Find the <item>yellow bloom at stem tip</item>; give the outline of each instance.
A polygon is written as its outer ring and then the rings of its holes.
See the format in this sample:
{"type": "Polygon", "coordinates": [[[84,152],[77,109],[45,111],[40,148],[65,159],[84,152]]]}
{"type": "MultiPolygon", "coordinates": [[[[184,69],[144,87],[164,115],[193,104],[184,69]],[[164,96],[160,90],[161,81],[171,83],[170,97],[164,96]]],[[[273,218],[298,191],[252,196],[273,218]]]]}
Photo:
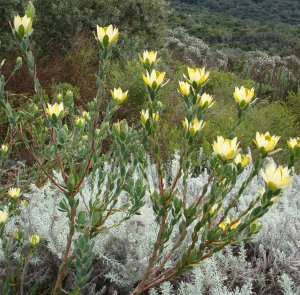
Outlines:
{"type": "Polygon", "coordinates": [[[106,47],[113,44],[117,41],[119,35],[118,30],[119,29],[115,27],[115,28],[111,25],[110,25],[107,27],[101,27],[97,25],[97,37],[100,42],[102,46],[106,47]],[[106,42],[105,40],[107,40],[107,44],[106,42]]]}
{"type": "Polygon", "coordinates": [[[201,68],[189,68],[188,66],[188,76],[187,78],[184,74],[184,77],[188,83],[192,84],[195,82],[197,86],[199,86],[205,83],[209,76],[209,72],[206,72],[206,71],[205,67],[201,68]]]}
{"type": "Polygon", "coordinates": [[[200,122],[197,118],[195,118],[191,121],[193,122],[188,122],[188,120],[186,117],[185,119],[182,123],[184,127],[192,136],[197,132],[201,130],[202,130],[205,125],[205,124],[202,119],[200,122]]]}
{"type": "Polygon", "coordinates": [[[47,104],[48,108],[46,108],[46,112],[49,116],[49,117],[53,118],[51,117],[55,114],[57,118],[62,114],[63,114],[64,108],[63,103],[58,104],[56,103],[52,105],[51,104],[47,104]]]}
{"type": "Polygon", "coordinates": [[[15,199],[19,197],[21,192],[20,189],[21,188],[10,188],[8,191],[8,195],[11,197],[15,199]]]}
{"type": "Polygon", "coordinates": [[[123,92],[121,88],[119,87],[118,89],[114,88],[113,92],[111,89],[111,94],[113,99],[119,104],[120,104],[127,98],[128,92],[129,91],[123,92]]]}
{"type": "Polygon", "coordinates": [[[140,56],[139,54],[139,58],[142,63],[147,65],[149,66],[158,62],[157,57],[157,50],[156,52],[152,51],[148,51],[146,49],[143,53],[143,56],[140,56]]]}
{"type": "Polygon", "coordinates": [[[198,97],[198,105],[203,109],[209,108],[213,106],[215,102],[213,100],[213,96],[206,93],[204,93],[200,96],[199,94],[198,97]]]}
{"type": "Polygon", "coordinates": [[[32,18],[25,15],[24,17],[20,17],[19,15],[14,17],[14,28],[17,33],[22,37],[27,35],[32,28],[32,18]]]}
{"type": "MultiPolygon", "coordinates": [[[[150,116],[149,114],[149,110],[148,109],[146,110],[142,110],[141,115],[141,120],[143,124],[146,124],[147,120],[149,120],[150,116]]],[[[160,117],[159,114],[159,112],[156,112],[152,114],[152,119],[154,122],[158,122],[160,117]]]]}
{"type": "Polygon", "coordinates": [[[179,90],[184,96],[188,96],[190,93],[190,86],[187,82],[179,81],[179,90]]]}
{"type": "Polygon", "coordinates": [[[213,146],[214,153],[220,157],[224,160],[227,160],[235,158],[237,154],[238,154],[240,149],[238,148],[239,144],[238,142],[237,144],[237,140],[236,136],[235,138],[231,140],[229,139],[225,139],[221,136],[217,136],[217,141],[214,141],[213,146]]]}
{"type": "Polygon", "coordinates": [[[250,156],[248,155],[243,155],[239,154],[235,157],[234,162],[237,166],[238,165],[240,164],[243,169],[248,164],[250,160],[250,156]]]}
{"type": "Polygon", "coordinates": [[[271,136],[269,132],[266,132],[265,134],[257,132],[256,133],[256,138],[257,139],[253,140],[256,145],[258,149],[262,149],[266,152],[268,152],[272,151],[275,147],[280,138],[279,136],[271,136]]]}
{"type": "Polygon", "coordinates": [[[240,105],[246,106],[247,105],[250,103],[254,96],[254,88],[249,89],[242,86],[241,88],[235,87],[235,91],[233,93],[234,100],[240,105]]]}
{"type": "Polygon", "coordinates": [[[265,170],[261,169],[261,174],[265,182],[270,189],[274,191],[274,190],[281,189],[287,186],[291,183],[292,179],[290,175],[290,171],[287,167],[279,166],[278,169],[274,163],[273,163],[268,166],[265,170]]]}
{"type": "Polygon", "coordinates": [[[288,147],[293,150],[294,149],[298,147],[299,149],[300,147],[300,138],[298,137],[296,138],[290,138],[287,142],[288,147]]]}
{"type": "Polygon", "coordinates": [[[155,88],[159,87],[162,83],[165,76],[165,72],[161,72],[153,70],[152,71],[150,75],[148,71],[147,71],[146,75],[147,76],[143,75],[143,79],[144,83],[153,88],[155,88]]]}
{"type": "Polygon", "coordinates": [[[40,240],[40,239],[39,235],[35,234],[34,234],[29,237],[29,241],[32,246],[34,246],[38,244],[39,244],[40,240]]]}
{"type": "Polygon", "coordinates": [[[8,146],[4,144],[2,146],[1,144],[1,149],[2,153],[5,153],[3,154],[7,153],[8,149],[8,146]]]}
{"type": "Polygon", "coordinates": [[[0,210],[0,224],[5,224],[8,218],[8,213],[6,211],[2,210],[0,210]]]}

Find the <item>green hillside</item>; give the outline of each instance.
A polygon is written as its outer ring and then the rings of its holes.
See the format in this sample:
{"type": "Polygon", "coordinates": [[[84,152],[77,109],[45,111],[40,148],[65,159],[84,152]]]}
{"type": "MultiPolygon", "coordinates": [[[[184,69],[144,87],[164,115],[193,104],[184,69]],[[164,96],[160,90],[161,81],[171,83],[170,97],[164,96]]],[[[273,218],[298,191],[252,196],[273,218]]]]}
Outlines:
{"type": "Polygon", "coordinates": [[[172,11],[169,17],[169,24],[172,28],[182,26],[186,28],[189,33],[218,48],[239,48],[245,51],[260,49],[273,54],[288,55],[294,54],[300,57],[300,2],[295,0],[284,1],[280,0],[272,1],[268,0],[262,1],[254,1],[246,0],[242,1],[230,0],[225,1],[211,0],[205,0],[201,1],[193,0],[185,1],[171,1],[172,11]]]}

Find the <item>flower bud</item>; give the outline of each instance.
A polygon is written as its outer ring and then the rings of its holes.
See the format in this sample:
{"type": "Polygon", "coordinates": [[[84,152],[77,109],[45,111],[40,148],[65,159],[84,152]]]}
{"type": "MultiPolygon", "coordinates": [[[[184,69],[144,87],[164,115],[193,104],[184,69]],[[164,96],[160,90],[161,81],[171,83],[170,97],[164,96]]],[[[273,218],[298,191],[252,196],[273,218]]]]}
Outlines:
{"type": "Polygon", "coordinates": [[[91,118],[90,113],[85,111],[82,113],[83,118],[87,120],[88,122],[91,118]]]}
{"type": "Polygon", "coordinates": [[[32,19],[26,15],[24,17],[20,17],[19,15],[14,17],[14,29],[17,33],[21,39],[28,35],[32,28],[32,19]]]}
{"type": "Polygon", "coordinates": [[[1,151],[3,154],[7,153],[8,149],[8,146],[4,144],[2,145],[1,146],[1,151]]]}
{"type": "Polygon", "coordinates": [[[180,91],[182,95],[187,96],[190,94],[190,84],[186,82],[180,81],[179,82],[179,93],[180,91]]]}
{"type": "Polygon", "coordinates": [[[78,127],[83,127],[85,124],[85,119],[81,117],[79,118],[77,118],[75,122],[75,125],[78,127]]]}
{"type": "Polygon", "coordinates": [[[38,243],[39,245],[40,239],[39,235],[35,234],[34,234],[29,237],[29,241],[32,246],[36,246],[38,243]]]}
{"type": "Polygon", "coordinates": [[[6,211],[2,210],[0,210],[0,225],[3,224],[5,224],[8,218],[8,213],[6,211]]]}
{"type": "Polygon", "coordinates": [[[22,62],[22,57],[18,56],[20,57],[17,57],[16,62],[15,70],[17,70],[21,68],[22,66],[23,60],[22,62]]]}
{"type": "Polygon", "coordinates": [[[290,138],[287,142],[288,147],[292,150],[297,150],[295,149],[300,148],[300,138],[298,137],[296,138],[290,138]]]}

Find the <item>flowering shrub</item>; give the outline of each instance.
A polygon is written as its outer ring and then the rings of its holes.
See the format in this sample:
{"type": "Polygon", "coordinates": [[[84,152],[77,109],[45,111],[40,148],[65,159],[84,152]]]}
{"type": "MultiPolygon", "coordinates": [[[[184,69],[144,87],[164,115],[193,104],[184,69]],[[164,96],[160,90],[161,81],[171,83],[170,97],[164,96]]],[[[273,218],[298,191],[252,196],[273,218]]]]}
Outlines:
{"type": "MultiPolygon", "coordinates": [[[[6,289],[13,293],[23,290],[26,264],[35,254],[40,244],[48,242],[50,249],[59,249],[59,265],[52,293],[57,295],[64,287],[74,294],[80,294],[90,281],[99,235],[121,225],[139,213],[145,203],[145,195],[149,196],[156,225],[156,232],[151,244],[144,268],[132,294],[141,294],[193,268],[223,249],[226,245],[235,244],[248,239],[260,230],[258,219],[265,215],[280,196],[281,190],[292,181],[291,168],[299,157],[300,149],[299,139],[290,139],[289,144],[291,155],[289,166],[284,167],[273,164],[263,168],[265,158],[274,152],[279,138],[268,133],[257,135],[254,141],[261,154],[236,192],[234,189],[239,178],[248,165],[250,156],[242,153],[235,131],[253,103],[254,89],[236,88],[233,94],[237,110],[237,119],[228,134],[218,137],[212,146],[213,152],[210,158],[206,181],[200,190],[191,191],[190,174],[193,164],[191,155],[196,149],[194,138],[205,126],[205,116],[214,103],[214,98],[203,91],[209,80],[209,71],[205,68],[188,68],[187,73],[179,83],[179,92],[185,104],[183,119],[184,136],[179,154],[179,164],[173,177],[167,178],[167,169],[162,160],[159,139],[159,126],[164,107],[159,99],[160,91],[166,84],[166,73],[158,70],[159,60],[155,51],[145,51],[140,59],[146,72],[142,75],[146,90],[148,102],[147,109],[141,111],[141,128],[137,133],[124,121],[111,124],[112,116],[126,100],[128,92],[118,87],[110,91],[111,99],[103,112],[103,93],[107,90],[105,82],[113,49],[118,39],[119,31],[115,26],[97,27],[95,37],[99,52],[99,68],[96,81],[97,91],[95,98],[88,103],[87,110],[75,117],[71,123],[66,119],[68,111],[64,103],[64,95],[60,94],[46,105],[29,39],[33,33],[35,9],[30,2],[23,17],[15,16],[13,33],[20,46],[22,57],[27,63],[29,74],[32,78],[36,95],[36,102],[42,114],[43,132],[34,132],[37,128],[28,129],[6,99],[4,89],[7,82],[2,74],[0,81],[0,103],[5,109],[11,125],[23,142],[27,150],[54,187],[59,198],[53,201],[55,212],[61,211],[56,218],[65,225],[60,234],[64,242],[52,244],[47,236],[41,237],[35,232],[29,233],[20,221],[11,236],[6,225],[22,215],[23,198],[20,188],[12,188],[7,192],[11,198],[1,204],[1,236],[3,252],[8,266],[4,280],[6,289]],[[236,211],[240,198],[251,182],[260,172],[264,180],[262,189],[255,192],[242,211],[236,211]],[[147,170],[146,150],[155,163],[156,184],[147,170]],[[49,159],[55,159],[59,170],[59,177],[47,168],[46,164],[49,159]],[[69,290],[67,273],[73,271],[73,284],[69,290]],[[105,154],[102,147],[105,141],[109,141],[110,151],[105,154]],[[37,152],[43,149],[47,151],[45,157],[37,152]],[[17,256],[17,264],[9,263],[17,256]],[[92,192],[85,192],[86,187],[92,192]]],[[[13,75],[23,61],[19,58],[13,75]]],[[[55,217],[45,213],[50,218],[49,222],[55,222],[55,217]]]]}

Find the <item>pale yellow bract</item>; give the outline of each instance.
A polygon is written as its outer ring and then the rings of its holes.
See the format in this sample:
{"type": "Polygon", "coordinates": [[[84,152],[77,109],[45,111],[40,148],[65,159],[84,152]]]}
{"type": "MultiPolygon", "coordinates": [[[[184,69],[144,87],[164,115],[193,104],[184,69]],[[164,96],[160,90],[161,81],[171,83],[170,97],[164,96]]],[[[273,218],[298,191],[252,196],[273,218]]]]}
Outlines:
{"type": "Polygon", "coordinates": [[[266,132],[265,134],[257,132],[256,133],[256,138],[257,139],[253,140],[256,145],[259,149],[263,148],[266,152],[268,152],[272,151],[275,147],[280,138],[280,136],[271,136],[269,132],[266,132]]]}
{"type": "Polygon", "coordinates": [[[148,86],[153,87],[155,83],[157,87],[161,85],[165,76],[165,72],[161,72],[153,70],[152,71],[150,75],[148,71],[146,73],[146,77],[143,73],[143,80],[148,86]]]}
{"type": "Polygon", "coordinates": [[[34,246],[38,244],[39,244],[40,240],[40,236],[36,234],[34,234],[29,237],[29,241],[32,246],[34,246]]]}
{"type": "Polygon", "coordinates": [[[113,92],[111,89],[111,94],[113,99],[119,104],[120,104],[127,98],[128,92],[129,91],[123,92],[121,88],[119,87],[118,89],[114,88],[113,92]]]}
{"type": "Polygon", "coordinates": [[[197,132],[201,130],[205,126],[205,122],[204,124],[203,120],[200,121],[196,118],[193,119],[192,122],[189,123],[187,118],[185,118],[185,119],[182,123],[185,128],[192,136],[197,132]]]}
{"type": "Polygon", "coordinates": [[[244,168],[248,164],[250,160],[250,156],[248,155],[243,155],[239,154],[235,157],[234,162],[237,165],[242,164],[240,165],[244,168]]]}
{"type": "Polygon", "coordinates": [[[209,76],[209,72],[206,72],[206,71],[205,67],[201,68],[188,68],[188,73],[189,77],[187,78],[184,74],[184,79],[185,77],[186,81],[192,84],[194,81],[197,85],[197,86],[201,85],[205,83],[209,76]]]}
{"type": "Polygon", "coordinates": [[[213,96],[209,94],[205,93],[204,93],[200,96],[199,94],[198,97],[198,104],[202,109],[205,105],[205,108],[209,108],[213,106],[215,102],[213,100],[213,96]]]}
{"type": "Polygon", "coordinates": [[[62,112],[63,114],[64,108],[63,103],[58,104],[56,103],[52,105],[51,104],[47,104],[48,108],[46,109],[46,113],[51,117],[52,117],[54,113],[58,119],[58,117],[59,117],[62,112]]]}
{"type": "Polygon", "coordinates": [[[15,199],[19,197],[21,192],[20,189],[21,188],[10,188],[8,191],[8,195],[11,197],[15,199]]]}
{"type": "Polygon", "coordinates": [[[28,34],[32,27],[32,19],[26,15],[24,17],[20,17],[19,15],[14,17],[14,28],[16,32],[19,32],[20,26],[22,25],[24,29],[24,33],[25,35],[28,34]]]}
{"type": "Polygon", "coordinates": [[[190,93],[190,86],[187,82],[179,81],[179,90],[184,96],[188,96],[190,93]]]}
{"type": "Polygon", "coordinates": [[[155,63],[157,59],[157,52],[144,50],[142,58],[139,54],[139,57],[140,61],[144,64],[148,64],[150,65],[155,63]]]}
{"type": "Polygon", "coordinates": [[[290,175],[290,171],[287,167],[279,166],[278,169],[274,163],[273,163],[268,166],[265,170],[261,169],[261,174],[264,180],[269,188],[274,191],[274,190],[281,189],[287,186],[291,183],[292,179],[290,175]]]}
{"type": "MultiPolygon", "coordinates": [[[[150,117],[148,108],[147,110],[142,110],[141,113],[141,121],[145,124],[150,117]]],[[[158,110],[157,112],[153,113],[152,116],[152,120],[156,122],[158,122],[160,117],[159,114],[158,110]]]]}
{"type": "Polygon", "coordinates": [[[8,213],[6,211],[2,210],[0,210],[0,224],[2,224],[6,223],[6,222],[8,218],[8,213]]]}
{"type": "Polygon", "coordinates": [[[233,93],[234,100],[240,105],[243,103],[246,105],[248,105],[250,103],[254,96],[254,88],[249,89],[244,87],[245,86],[241,86],[241,88],[235,87],[235,91],[233,93]]]}
{"type": "Polygon", "coordinates": [[[290,138],[287,142],[287,144],[290,149],[294,149],[295,147],[299,147],[300,149],[300,138],[298,137],[296,138],[290,138]]]}
{"type": "Polygon", "coordinates": [[[114,27],[111,25],[110,25],[107,27],[101,27],[97,25],[97,37],[101,44],[104,45],[103,42],[105,36],[109,37],[108,38],[108,45],[110,45],[114,44],[117,40],[119,35],[118,30],[118,28],[114,27]]]}
{"type": "Polygon", "coordinates": [[[237,154],[238,154],[240,149],[237,147],[239,147],[239,143],[237,143],[237,139],[235,136],[235,138],[231,140],[229,139],[225,139],[221,136],[217,136],[217,141],[214,141],[213,146],[214,153],[218,155],[224,160],[229,160],[235,158],[237,154]]]}

